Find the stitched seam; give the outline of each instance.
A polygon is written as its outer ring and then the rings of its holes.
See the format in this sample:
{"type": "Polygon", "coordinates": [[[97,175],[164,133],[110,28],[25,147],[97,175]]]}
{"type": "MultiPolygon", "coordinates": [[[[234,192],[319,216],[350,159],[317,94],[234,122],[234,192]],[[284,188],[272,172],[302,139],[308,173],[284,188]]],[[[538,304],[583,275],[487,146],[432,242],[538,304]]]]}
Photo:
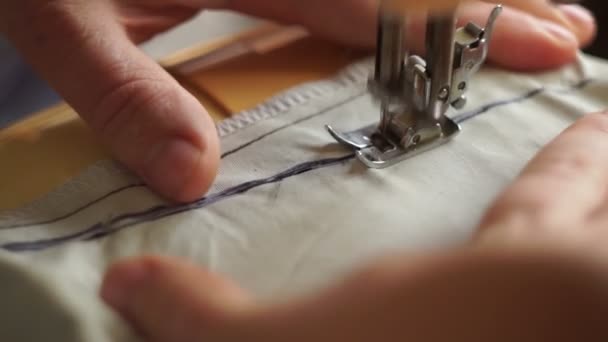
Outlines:
{"type": "Polygon", "coordinates": [[[354,84],[361,84],[365,81],[369,72],[369,62],[365,61],[347,67],[332,80],[323,80],[298,86],[286,91],[282,94],[274,97],[259,105],[249,110],[246,110],[230,118],[224,120],[217,124],[218,133],[220,137],[226,137],[266,119],[274,118],[289,111],[297,106],[303,105],[311,101],[319,98],[330,97],[338,91],[354,84]]]}

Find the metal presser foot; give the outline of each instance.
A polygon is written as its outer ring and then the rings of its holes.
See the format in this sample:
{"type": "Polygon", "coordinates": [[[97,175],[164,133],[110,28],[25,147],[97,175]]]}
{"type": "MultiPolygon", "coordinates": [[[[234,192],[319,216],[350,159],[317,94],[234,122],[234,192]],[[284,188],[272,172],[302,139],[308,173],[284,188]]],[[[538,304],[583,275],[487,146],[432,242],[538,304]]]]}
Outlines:
{"type": "Polygon", "coordinates": [[[439,17],[429,17],[426,36],[428,60],[409,54],[405,47],[406,20],[403,16],[381,8],[379,26],[375,73],[369,82],[369,90],[380,105],[381,116],[379,124],[372,125],[352,132],[341,133],[328,126],[329,133],[340,143],[355,150],[359,159],[370,168],[385,168],[446,143],[460,132],[460,127],[445,115],[451,107],[462,109],[466,103],[466,93],[469,87],[470,78],[478,71],[486,59],[494,25],[502,10],[502,6],[497,6],[491,14],[485,29],[471,23],[457,30],[455,13],[439,17]]]}

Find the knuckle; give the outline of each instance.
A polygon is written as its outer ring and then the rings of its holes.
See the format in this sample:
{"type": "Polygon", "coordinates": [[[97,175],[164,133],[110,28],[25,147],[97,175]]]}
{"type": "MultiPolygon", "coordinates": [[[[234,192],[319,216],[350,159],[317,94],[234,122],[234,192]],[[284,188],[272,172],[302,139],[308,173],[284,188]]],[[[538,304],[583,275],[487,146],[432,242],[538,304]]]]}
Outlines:
{"type": "Polygon", "coordinates": [[[560,215],[556,215],[556,208],[555,197],[551,192],[545,191],[535,191],[523,186],[513,188],[509,190],[499,198],[487,212],[482,221],[482,227],[497,226],[509,226],[522,228],[523,227],[528,227],[536,229],[542,229],[545,227],[552,227],[559,223],[560,215]]]}
{"type": "MultiPolygon", "coordinates": [[[[481,228],[500,226],[506,226],[517,231],[532,229],[534,233],[541,233],[558,229],[577,219],[577,209],[565,213],[563,209],[567,200],[568,192],[578,191],[576,187],[567,185],[577,184],[581,177],[598,177],[598,157],[597,153],[604,144],[601,139],[608,141],[608,116],[604,113],[588,114],[569,128],[569,138],[558,143],[557,147],[562,147],[564,143],[574,144],[582,141],[581,136],[594,140],[591,148],[583,148],[569,149],[570,153],[564,153],[564,149],[556,148],[547,150],[543,155],[542,160],[532,164],[516,182],[502,194],[488,210],[482,220],[481,228]]],[[[585,182],[591,184],[591,180],[586,178],[585,182]]]]}
{"type": "Polygon", "coordinates": [[[596,132],[606,134],[608,138],[608,111],[606,112],[601,112],[589,114],[584,117],[573,125],[572,129],[596,132]]]}
{"type": "MultiPolygon", "coordinates": [[[[558,182],[568,181],[589,173],[586,171],[593,169],[596,163],[596,158],[592,153],[588,153],[585,151],[581,151],[578,153],[574,153],[569,155],[559,154],[554,154],[551,159],[547,159],[551,166],[551,167],[543,171],[545,182],[552,180],[556,180],[558,182]]],[[[559,189],[559,183],[554,188],[557,192],[559,189]]]]}
{"type": "MultiPolygon", "coordinates": [[[[103,137],[109,139],[116,137],[117,134],[124,132],[125,128],[134,127],[133,120],[143,120],[139,117],[146,114],[146,108],[151,108],[157,102],[166,95],[167,89],[158,80],[144,77],[130,77],[101,96],[91,111],[91,126],[103,137]]],[[[128,132],[131,138],[135,138],[139,135],[137,131],[128,132]]]]}

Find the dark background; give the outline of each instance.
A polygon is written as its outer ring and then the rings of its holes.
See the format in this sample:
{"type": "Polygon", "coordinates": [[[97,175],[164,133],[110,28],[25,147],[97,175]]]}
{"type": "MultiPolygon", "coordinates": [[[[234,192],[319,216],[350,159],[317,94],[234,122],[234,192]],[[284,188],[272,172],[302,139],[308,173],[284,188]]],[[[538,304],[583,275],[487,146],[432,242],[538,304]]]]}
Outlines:
{"type": "Polygon", "coordinates": [[[582,4],[593,11],[597,18],[599,29],[598,36],[593,46],[586,50],[588,53],[596,55],[601,57],[608,58],[608,0],[583,0],[582,4]]]}

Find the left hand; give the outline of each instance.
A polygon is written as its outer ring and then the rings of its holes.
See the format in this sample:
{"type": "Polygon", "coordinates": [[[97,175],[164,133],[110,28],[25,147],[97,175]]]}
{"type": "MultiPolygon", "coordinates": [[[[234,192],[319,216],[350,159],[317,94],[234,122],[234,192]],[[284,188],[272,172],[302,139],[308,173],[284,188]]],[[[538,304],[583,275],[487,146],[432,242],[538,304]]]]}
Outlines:
{"type": "Polygon", "coordinates": [[[492,341],[496,342],[577,341],[608,341],[608,327],[604,324],[608,305],[608,255],[605,251],[608,233],[608,113],[588,115],[567,130],[537,156],[514,183],[501,195],[480,226],[479,233],[473,245],[428,256],[389,256],[355,274],[328,291],[282,305],[262,305],[226,279],[180,260],[152,257],[124,261],[113,266],[106,276],[101,296],[150,341],[164,342],[197,341],[276,341],[363,342],[386,341],[492,341]]]}

